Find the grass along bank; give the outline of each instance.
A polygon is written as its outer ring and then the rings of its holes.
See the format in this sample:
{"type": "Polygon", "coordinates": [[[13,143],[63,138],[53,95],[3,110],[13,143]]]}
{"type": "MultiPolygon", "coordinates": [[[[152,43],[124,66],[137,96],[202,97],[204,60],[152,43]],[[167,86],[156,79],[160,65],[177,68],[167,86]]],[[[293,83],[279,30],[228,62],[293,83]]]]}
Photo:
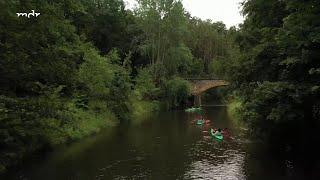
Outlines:
{"type": "Polygon", "coordinates": [[[2,96],[1,99],[5,102],[0,105],[1,123],[0,136],[5,140],[1,143],[0,168],[0,173],[17,164],[25,157],[34,152],[43,149],[49,149],[57,145],[81,139],[95,133],[97,133],[102,129],[109,126],[115,126],[118,122],[114,114],[107,109],[103,102],[99,101],[91,101],[88,105],[87,109],[78,108],[72,100],[53,99],[41,98],[11,98],[2,96]],[[53,111],[47,111],[47,108],[52,108],[53,111]]]}
{"type": "Polygon", "coordinates": [[[242,104],[241,100],[239,99],[235,99],[231,101],[228,105],[227,111],[229,116],[230,117],[235,120],[239,121],[242,120],[241,112],[242,104]]]}

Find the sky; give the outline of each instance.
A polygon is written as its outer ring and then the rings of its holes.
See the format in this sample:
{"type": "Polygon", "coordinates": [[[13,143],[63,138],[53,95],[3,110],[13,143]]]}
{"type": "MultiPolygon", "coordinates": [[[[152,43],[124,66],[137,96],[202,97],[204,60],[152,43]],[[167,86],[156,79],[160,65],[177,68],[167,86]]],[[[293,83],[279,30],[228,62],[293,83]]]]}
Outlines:
{"type": "MultiPolygon", "coordinates": [[[[238,24],[243,22],[244,18],[240,13],[240,3],[244,0],[182,0],[185,8],[192,16],[195,16],[200,18],[203,20],[210,19],[213,21],[221,21],[225,23],[228,28],[232,26],[237,26],[238,24]]],[[[128,4],[128,8],[132,8],[135,4],[135,0],[125,0],[128,4]]]]}

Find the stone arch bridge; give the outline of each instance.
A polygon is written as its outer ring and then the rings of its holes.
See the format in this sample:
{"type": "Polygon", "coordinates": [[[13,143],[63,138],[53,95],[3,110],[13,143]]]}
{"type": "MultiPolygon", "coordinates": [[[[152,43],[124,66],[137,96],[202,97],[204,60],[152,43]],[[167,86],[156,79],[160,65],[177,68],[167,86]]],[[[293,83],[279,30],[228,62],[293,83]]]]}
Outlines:
{"type": "Polygon", "coordinates": [[[194,97],[194,105],[201,106],[201,94],[208,90],[217,87],[225,86],[229,85],[229,82],[225,81],[225,80],[209,78],[186,78],[186,80],[190,81],[192,85],[192,94],[194,97]]]}

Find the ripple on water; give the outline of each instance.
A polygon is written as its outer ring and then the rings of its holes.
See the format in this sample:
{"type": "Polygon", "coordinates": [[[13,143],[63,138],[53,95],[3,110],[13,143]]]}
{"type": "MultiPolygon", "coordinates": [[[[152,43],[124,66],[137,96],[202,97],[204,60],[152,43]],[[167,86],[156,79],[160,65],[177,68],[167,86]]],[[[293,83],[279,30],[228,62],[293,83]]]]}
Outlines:
{"type": "Polygon", "coordinates": [[[226,180],[230,179],[231,180],[239,180],[246,179],[246,178],[243,172],[242,165],[244,158],[241,154],[238,155],[224,162],[221,162],[217,164],[212,162],[208,160],[204,160],[193,162],[190,166],[190,170],[185,173],[183,177],[183,179],[211,179],[209,180],[215,179],[219,180],[221,179],[226,180]]]}
{"type": "Polygon", "coordinates": [[[189,158],[193,161],[189,166],[187,170],[181,179],[207,179],[214,180],[212,179],[221,180],[239,180],[246,179],[245,173],[243,167],[245,157],[245,153],[237,147],[230,146],[230,143],[218,143],[215,141],[206,141],[200,140],[193,146],[188,153],[189,158]]]}

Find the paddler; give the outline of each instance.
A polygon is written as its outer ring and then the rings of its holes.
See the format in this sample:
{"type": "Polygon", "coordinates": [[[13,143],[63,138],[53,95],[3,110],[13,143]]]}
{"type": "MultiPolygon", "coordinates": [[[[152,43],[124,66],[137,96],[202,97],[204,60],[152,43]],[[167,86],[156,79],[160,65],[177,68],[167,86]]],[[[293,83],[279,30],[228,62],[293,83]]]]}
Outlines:
{"type": "Polygon", "coordinates": [[[217,136],[221,136],[222,134],[222,130],[219,128],[218,130],[214,132],[214,135],[217,136]]]}

